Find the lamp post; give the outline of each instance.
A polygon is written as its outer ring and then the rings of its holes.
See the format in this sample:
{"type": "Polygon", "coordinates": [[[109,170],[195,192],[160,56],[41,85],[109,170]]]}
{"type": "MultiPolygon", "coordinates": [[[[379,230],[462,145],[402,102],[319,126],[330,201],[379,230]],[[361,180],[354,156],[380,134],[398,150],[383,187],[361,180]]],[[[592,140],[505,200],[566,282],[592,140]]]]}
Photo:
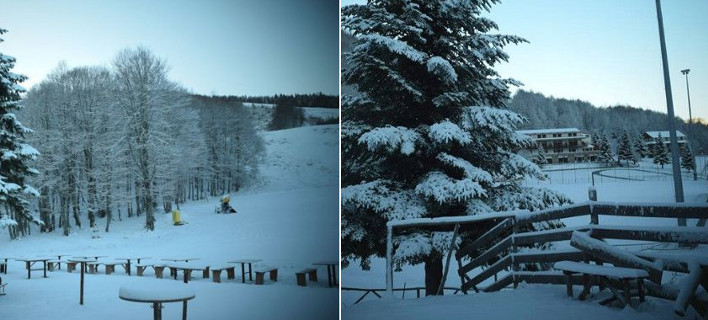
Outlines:
{"type": "MultiPolygon", "coordinates": [[[[675,198],[676,202],[684,202],[683,183],[682,185],[680,166],[678,151],[677,135],[674,120],[674,112],[667,56],[663,23],[663,18],[661,9],[660,0],[656,0],[656,6],[661,48],[665,90],[665,96],[667,104],[668,122],[668,126],[670,138],[670,145],[672,157],[672,167],[674,183],[675,198]]],[[[686,226],[686,218],[678,218],[678,226],[686,226]]]]}
{"type": "MultiPolygon", "coordinates": [[[[691,106],[690,95],[689,84],[688,79],[688,75],[690,71],[690,69],[684,69],[680,71],[686,76],[687,97],[688,97],[689,119],[689,124],[687,128],[688,131],[693,131],[691,130],[692,120],[691,106]]],[[[697,166],[695,156],[695,154],[692,154],[693,158],[693,171],[694,181],[697,181],[697,166]]],[[[690,141],[694,141],[693,140],[689,138],[690,141]]],[[[693,147],[692,143],[690,147],[693,147]]],[[[690,132],[686,132],[689,133],[690,135],[690,132]]]]}
{"type": "Polygon", "coordinates": [[[691,103],[690,98],[690,92],[689,88],[688,75],[690,71],[690,69],[685,69],[680,71],[686,76],[687,95],[688,97],[689,119],[689,124],[692,123],[691,103]]]}

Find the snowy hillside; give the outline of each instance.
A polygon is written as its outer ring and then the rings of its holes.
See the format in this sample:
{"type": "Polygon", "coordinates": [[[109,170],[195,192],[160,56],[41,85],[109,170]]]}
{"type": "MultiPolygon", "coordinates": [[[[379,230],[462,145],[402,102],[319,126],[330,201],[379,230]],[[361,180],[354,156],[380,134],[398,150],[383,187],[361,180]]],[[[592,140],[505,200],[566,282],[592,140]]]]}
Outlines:
{"type": "MultiPolygon", "coordinates": [[[[236,259],[253,258],[262,259],[253,267],[274,266],[279,268],[277,282],[271,282],[266,278],[265,285],[257,286],[248,280],[242,285],[239,271],[235,280],[222,280],[219,284],[195,275],[190,283],[196,291],[196,299],[189,301],[189,318],[194,319],[336,319],[338,312],[338,290],[327,286],[326,268],[318,267],[319,282],[303,287],[296,286],[295,272],[312,267],[314,262],[325,260],[338,260],[338,127],[333,125],[309,127],[264,133],[267,152],[265,163],[261,169],[265,179],[257,187],[231,195],[231,205],[239,211],[235,214],[219,215],[212,213],[219,199],[189,203],[181,206],[181,215],[188,225],[172,226],[171,214],[158,214],[155,232],[144,231],[144,217],[125,218],[113,224],[110,233],[99,232],[100,238],[94,239],[89,228],[77,229],[68,237],[62,237],[59,232],[34,235],[10,242],[5,231],[0,238],[0,256],[13,258],[59,255],[104,255],[106,259],[143,256],[152,257],[147,262],[166,263],[160,259],[175,257],[197,257],[196,264],[215,265],[236,259]]],[[[7,295],[0,297],[0,317],[15,319],[43,319],[52,313],[75,319],[147,319],[152,312],[148,305],[118,299],[119,286],[127,282],[156,279],[150,268],[142,278],[126,275],[119,266],[113,275],[105,275],[102,266],[99,274],[86,275],[85,304],[79,307],[79,274],[62,271],[49,272],[47,279],[41,277],[41,272],[34,272],[29,281],[23,263],[10,259],[8,275],[1,274],[3,283],[7,282],[7,295]]],[[[181,313],[181,304],[167,303],[163,311],[165,319],[177,319],[181,313]]],[[[106,221],[99,220],[98,225],[104,225],[106,221]]]]}

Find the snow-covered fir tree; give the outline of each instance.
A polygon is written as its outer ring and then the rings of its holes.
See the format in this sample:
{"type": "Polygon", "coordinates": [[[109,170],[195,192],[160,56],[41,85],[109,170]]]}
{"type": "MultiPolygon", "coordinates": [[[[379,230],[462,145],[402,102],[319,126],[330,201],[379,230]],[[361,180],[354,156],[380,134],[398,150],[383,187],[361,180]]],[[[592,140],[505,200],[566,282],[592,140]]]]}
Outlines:
{"type": "Polygon", "coordinates": [[[608,164],[614,161],[614,156],[612,152],[610,144],[606,135],[601,134],[597,143],[598,153],[598,162],[604,162],[606,167],[610,165],[608,164]]]}
{"type": "MultiPolygon", "coordinates": [[[[29,167],[29,161],[34,160],[39,156],[38,151],[25,142],[25,135],[31,133],[31,129],[24,126],[18,121],[14,111],[21,109],[20,103],[20,94],[26,90],[18,84],[22,82],[28,77],[10,71],[15,65],[15,58],[0,53],[0,187],[0,220],[3,226],[8,226],[10,236],[13,240],[19,236],[27,234],[30,222],[38,222],[37,218],[30,214],[27,196],[37,196],[38,192],[33,187],[26,183],[26,178],[37,173],[35,169],[29,167]]],[[[0,36],[8,31],[0,28],[0,36]]]]}
{"type": "Polygon", "coordinates": [[[638,159],[634,151],[635,148],[632,142],[628,133],[624,132],[619,139],[618,148],[617,155],[618,153],[618,163],[623,160],[625,160],[628,166],[630,161],[636,163],[638,159]]]}
{"type": "Polygon", "coordinates": [[[693,154],[691,149],[690,146],[686,145],[679,148],[681,160],[681,167],[690,171],[693,171],[695,166],[695,162],[693,154]]]}
{"type": "MultiPolygon", "coordinates": [[[[342,264],[346,267],[352,259],[359,259],[362,268],[368,268],[371,256],[385,256],[386,240],[386,221],[427,217],[473,215],[505,210],[522,209],[536,210],[569,202],[564,196],[545,189],[521,185],[523,177],[543,177],[540,167],[513,152],[532,143],[529,137],[515,133],[516,127],[524,121],[522,117],[506,109],[510,86],[520,85],[516,80],[501,78],[492,66],[509,58],[502,47],[526,41],[518,36],[493,34],[498,25],[479,14],[499,1],[372,0],[365,5],[342,8],[342,28],[356,38],[353,50],[343,54],[342,82],[356,89],[357,93],[342,96],[342,264]]],[[[426,263],[426,294],[436,294],[442,275],[442,256],[449,246],[452,233],[417,230],[394,238],[394,265],[426,263]]],[[[556,226],[552,223],[533,226],[539,230],[556,226]]],[[[476,235],[464,233],[462,241],[476,235]]]]}
{"type": "Polygon", "coordinates": [[[547,153],[545,149],[542,145],[538,144],[538,149],[536,155],[533,160],[533,162],[541,167],[546,164],[548,163],[547,153]]]}
{"type": "Polygon", "coordinates": [[[643,159],[649,155],[649,153],[646,146],[643,142],[643,140],[640,136],[635,139],[634,144],[635,148],[635,152],[639,158],[639,159],[643,159]]]}
{"type": "Polygon", "coordinates": [[[655,140],[655,144],[653,150],[653,163],[661,166],[663,170],[664,165],[670,163],[670,161],[667,149],[660,134],[655,140]]]}

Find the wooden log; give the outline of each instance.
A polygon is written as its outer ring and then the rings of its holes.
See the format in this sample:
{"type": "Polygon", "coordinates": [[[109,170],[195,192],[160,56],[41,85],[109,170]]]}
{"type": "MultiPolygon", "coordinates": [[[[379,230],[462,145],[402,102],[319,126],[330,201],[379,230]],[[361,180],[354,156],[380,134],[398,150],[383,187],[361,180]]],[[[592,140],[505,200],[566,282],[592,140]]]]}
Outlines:
{"type": "Polygon", "coordinates": [[[690,299],[694,297],[697,288],[701,280],[702,270],[700,266],[696,263],[691,262],[688,265],[690,273],[681,280],[680,285],[680,290],[674,304],[674,312],[680,316],[684,316],[689,303],[690,303],[690,299]]]}

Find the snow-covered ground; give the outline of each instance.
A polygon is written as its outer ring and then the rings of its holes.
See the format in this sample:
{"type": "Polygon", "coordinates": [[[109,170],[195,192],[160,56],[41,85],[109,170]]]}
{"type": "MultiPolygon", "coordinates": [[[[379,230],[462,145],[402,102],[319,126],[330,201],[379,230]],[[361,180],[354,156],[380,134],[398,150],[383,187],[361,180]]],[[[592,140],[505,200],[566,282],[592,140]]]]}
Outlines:
{"type": "MultiPolygon", "coordinates": [[[[519,289],[468,295],[453,295],[451,291],[446,291],[446,296],[415,299],[416,292],[407,291],[403,300],[402,292],[396,292],[393,297],[378,298],[371,293],[358,304],[353,304],[364,292],[342,291],[342,319],[456,319],[462,317],[477,319],[602,319],[607,320],[674,319],[672,302],[651,297],[636,310],[631,308],[619,309],[598,305],[597,300],[585,301],[572,300],[566,297],[565,287],[554,285],[522,285],[519,289]]],[[[599,201],[628,202],[674,202],[673,180],[669,177],[665,179],[627,180],[606,178],[600,182],[596,176],[596,188],[599,201]]],[[[564,193],[577,203],[588,201],[589,172],[599,169],[578,168],[576,178],[583,174],[584,179],[572,179],[573,171],[562,171],[548,172],[554,182],[544,182],[542,186],[564,193]]],[[[385,260],[372,258],[371,271],[362,271],[356,260],[347,268],[342,270],[342,287],[369,288],[385,288],[385,260]]],[[[402,272],[394,272],[394,288],[424,287],[424,270],[422,265],[404,267],[402,272]]],[[[706,203],[708,196],[708,180],[693,181],[692,176],[686,175],[683,181],[686,202],[706,203]]],[[[627,225],[647,224],[676,226],[676,219],[638,219],[600,216],[600,224],[627,225]]],[[[456,268],[453,262],[447,282],[448,287],[459,287],[459,279],[456,275],[456,268]]],[[[588,217],[577,217],[562,220],[570,226],[590,223],[588,217]]],[[[640,242],[628,242],[618,243],[628,250],[646,248],[640,242]]],[[[653,164],[646,164],[646,169],[671,173],[669,166],[662,169],[652,168],[653,164]]],[[[696,252],[708,254],[708,248],[701,246],[696,252]]],[[[675,282],[673,275],[665,278],[675,282]]],[[[695,225],[695,220],[689,220],[689,224],[695,225]]],[[[619,175],[627,173],[618,169],[619,175]]],[[[580,289],[577,285],[576,297],[580,289]]]]}
{"type": "MultiPolygon", "coordinates": [[[[110,233],[100,232],[100,238],[94,239],[89,228],[77,229],[67,238],[58,233],[33,235],[14,241],[9,240],[6,231],[0,234],[0,257],[29,257],[58,255],[105,255],[106,259],[143,256],[152,257],[151,261],[174,257],[199,257],[197,263],[225,265],[234,259],[253,258],[263,259],[253,267],[278,266],[278,282],[270,282],[267,277],[264,285],[258,286],[248,281],[242,285],[239,271],[235,280],[226,280],[222,272],[222,283],[215,283],[198,275],[189,282],[196,292],[196,298],[188,302],[189,319],[337,319],[339,306],[337,289],[327,287],[326,268],[318,267],[319,282],[303,287],[296,286],[295,273],[321,260],[337,260],[339,255],[338,174],[338,125],[305,127],[264,133],[267,151],[266,162],[261,169],[265,176],[261,185],[231,195],[231,203],[239,212],[235,214],[219,215],[212,213],[219,199],[187,203],[181,207],[181,217],[189,224],[173,227],[170,214],[158,214],[155,232],[144,231],[144,217],[128,218],[112,224],[110,233]]],[[[41,272],[34,271],[29,281],[23,263],[10,259],[8,275],[0,274],[3,282],[7,282],[6,295],[0,297],[0,319],[43,319],[59,316],[71,319],[147,319],[153,315],[149,304],[130,302],[118,299],[120,285],[137,281],[149,286],[152,281],[176,281],[171,279],[156,280],[150,268],[144,277],[127,276],[119,266],[114,274],[104,275],[102,266],[99,274],[86,274],[84,306],[79,306],[79,274],[62,271],[49,272],[48,278],[41,278],[41,272]]],[[[181,303],[165,303],[163,313],[164,319],[178,319],[181,315],[181,303]]],[[[99,220],[99,225],[105,225],[105,220],[99,220]]]]}

